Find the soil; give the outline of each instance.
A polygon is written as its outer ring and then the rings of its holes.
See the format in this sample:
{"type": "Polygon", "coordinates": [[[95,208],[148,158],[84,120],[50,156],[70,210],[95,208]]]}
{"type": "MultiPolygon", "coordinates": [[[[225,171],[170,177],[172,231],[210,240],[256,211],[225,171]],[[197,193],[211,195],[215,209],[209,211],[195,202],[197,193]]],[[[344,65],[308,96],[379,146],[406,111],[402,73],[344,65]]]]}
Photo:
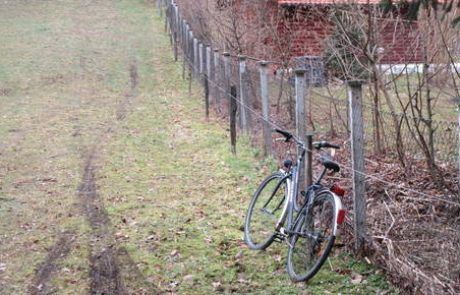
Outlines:
{"type": "MultiPolygon", "coordinates": [[[[90,259],[90,279],[91,277],[90,290],[90,294],[115,294],[122,295],[127,293],[123,284],[120,272],[119,260],[117,255],[118,251],[116,243],[108,215],[100,196],[97,191],[96,178],[96,168],[95,164],[97,156],[99,137],[90,152],[86,158],[82,182],[78,190],[84,212],[92,229],[92,235],[90,239],[91,252],[90,259]]],[[[130,89],[118,106],[116,120],[120,121],[126,118],[128,111],[128,105],[132,103],[132,98],[135,98],[138,82],[138,77],[137,64],[134,62],[129,65],[130,89]]],[[[115,123],[108,123],[110,127],[105,130],[103,136],[109,136],[115,123]]],[[[123,255],[124,261],[127,261],[126,255],[123,255]]],[[[129,268],[133,268],[132,262],[129,268]]],[[[133,273],[141,273],[138,270],[133,273]]]]}
{"type": "Polygon", "coordinates": [[[33,280],[33,284],[29,288],[30,294],[35,295],[48,294],[52,293],[52,287],[50,284],[50,282],[53,277],[58,269],[60,268],[59,263],[62,259],[66,257],[71,250],[74,242],[76,238],[75,234],[71,232],[62,233],[58,240],[48,254],[45,260],[37,270],[35,276],[33,280]]]}
{"type": "Polygon", "coordinates": [[[110,228],[110,221],[100,197],[97,192],[94,161],[95,157],[94,151],[89,154],[87,158],[82,182],[78,191],[86,217],[92,229],[92,234],[90,240],[91,245],[90,266],[90,273],[91,281],[90,288],[91,294],[126,294],[120,276],[117,257],[114,253],[115,242],[110,228]]]}

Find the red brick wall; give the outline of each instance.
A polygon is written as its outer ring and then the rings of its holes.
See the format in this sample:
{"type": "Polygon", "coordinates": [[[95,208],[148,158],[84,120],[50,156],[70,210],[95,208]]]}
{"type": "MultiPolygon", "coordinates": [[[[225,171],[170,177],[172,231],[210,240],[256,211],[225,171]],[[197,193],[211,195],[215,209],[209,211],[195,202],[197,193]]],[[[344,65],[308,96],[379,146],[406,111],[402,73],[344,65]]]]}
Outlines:
{"type": "MultiPolygon", "coordinates": [[[[325,46],[325,40],[332,34],[334,27],[327,17],[327,7],[321,6],[313,6],[304,8],[279,6],[276,0],[257,1],[253,0],[238,0],[235,7],[238,16],[236,20],[239,25],[239,29],[243,36],[241,44],[243,52],[248,55],[269,60],[286,60],[292,57],[309,55],[321,56],[325,46]]],[[[228,18],[229,10],[216,11],[215,1],[207,0],[177,0],[183,12],[192,24],[197,35],[211,39],[206,41],[214,46],[222,49],[229,40],[234,43],[231,32],[225,33],[225,29],[231,27],[228,18]],[[200,26],[196,20],[196,14],[201,12],[205,16],[209,12],[202,10],[206,7],[217,16],[216,21],[209,20],[209,34],[199,33],[200,26]],[[216,33],[215,25],[219,27],[220,34],[216,33]],[[231,36],[225,38],[221,35],[231,36]]],[[[386,63],[420,62],[421,58],[421,51],[418,41],[417,25],[403,22],[393,22],[389,20],[382,22],[383,27],[377,39],[382,40],[381,45],[384,50],[381,62],[386,63]]]]}
{"type": "Polygon", "coordinates": [[[416,23],[400,22],[393,21],[395,22],[389,22],[383,29],[380,37],[382,41],[380,45],[384,50],[381,63],[416,63],[422,61],[422,49],[419,40],[419,33],[416,23]]]}
{"type": "Polygon", "coordinates": [[[332,33],[333,27],[321,11],[311,11],[313,12],[299,13],[293,16],[288,15],[280,23],[278,29],[280,35],[285,36],[286,40],[290,47],[292,56],[298,56],[311,55],[320,56],[324,48],[324,40],[332,33]]]}
{"type": "MultiPolygon", "coordinates": [[[[289,46],[292,56],[299,56],[310,55],[321,56],[325,46],[325,41],[332,33],[334,29],[333,24],[328,20],[326,10],[309,8],[294,15],[290,15],[283,20],[278,27],[278,31],[281,36],[285,36],[287,46],[289,46]]],[[[412,63],[421,61],[421,48],[418,39],[418,32],[416,23],[387,20],[381,22],[385,27],[380,30],[380,34],[377,38],[384,51],[380,63],[412,63]]],[[[280,11],[285,8],[279,7],[280,11]]]]}

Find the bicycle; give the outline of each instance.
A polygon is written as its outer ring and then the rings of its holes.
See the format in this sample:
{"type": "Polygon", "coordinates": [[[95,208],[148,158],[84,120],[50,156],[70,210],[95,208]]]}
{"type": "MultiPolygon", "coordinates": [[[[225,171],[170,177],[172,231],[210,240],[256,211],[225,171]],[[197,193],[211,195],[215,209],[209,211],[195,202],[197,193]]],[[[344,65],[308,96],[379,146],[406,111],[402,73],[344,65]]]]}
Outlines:
{"type": "MultiPolygon", "coordinates": [[[[320,160],[324,168],[318,179],[304,190],[299,193],[299,181],[306,152],[305,144],[290,133],[276,128],[274,131],[284,136],[284,142],[295,142],[299,149],[295,165],[291,160],[284,160],[284,168],[270,175],[263,180],[255,192],[250,202],[245,219],[244,232],[244,239],[249,248],[255,250],[263,250],[270,246],[274,241],[287,241],[288,246],[287,263],[287,271],[292,281],[296,282],[309,280],[317,273],[328,256],[334,244],[338,228],[344,221],[346,212],[343,208],[339,196],[344,196],[344,190],[335,184],[330,189],[320,184],[329,169],[335,172],[341,171],[339,165],[327,157],[321,157],[320,160]]],[[[319,151],[323,148],[340,149],[338,145],[323,141],[313,143],[313,147],[319,151]]]]}

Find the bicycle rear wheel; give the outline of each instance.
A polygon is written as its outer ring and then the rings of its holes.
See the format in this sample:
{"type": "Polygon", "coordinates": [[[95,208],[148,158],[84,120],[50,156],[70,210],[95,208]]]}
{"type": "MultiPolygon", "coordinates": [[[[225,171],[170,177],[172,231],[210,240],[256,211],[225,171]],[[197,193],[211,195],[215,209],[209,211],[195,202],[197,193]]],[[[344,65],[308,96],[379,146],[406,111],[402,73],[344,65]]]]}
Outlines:
{"type": "Polygon", "coordinates": [[[294,229],[294,234],[290,237],[287,261],[287,270],[290,277],[295,282],[308,280],[316,274],[328,256],[335,241],[334,229],[336,220],[335,200],[332,194],[328,191],[323,191],[316,195],[308,212],[300,212],[301,216],[294,229]]]}
{"type": "Polygon", "coordinates": [[[277,172],[267,177],[259,186],[252,198],[248,208],[245,220],[244,233],[244,239],[249,248],[255,250],[262,250],[270,246],[274,239],[276,234],[276,225],[282,216],[283,214],[284,204],[287,200],[287,180],[284,174],[277,172]]]}

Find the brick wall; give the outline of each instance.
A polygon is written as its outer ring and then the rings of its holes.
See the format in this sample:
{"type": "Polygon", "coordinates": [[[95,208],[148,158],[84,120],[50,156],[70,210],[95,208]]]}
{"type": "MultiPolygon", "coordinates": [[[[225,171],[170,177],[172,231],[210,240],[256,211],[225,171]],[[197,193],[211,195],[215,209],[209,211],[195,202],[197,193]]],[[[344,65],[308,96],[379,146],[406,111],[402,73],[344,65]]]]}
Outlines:
{"type": "MultiPolygon", "coordinates": [[[[321,56],[325,46],[325,41],[333,32],[334,26],[327,17],[327,12],[325,8],[306,8],[290,15],[289,11],[285,12],[287,16],[278,28],[280,35],[284,35],[291,48],[292,56],[302,56],[306,55],[321,56]]],[[[383,54],[380,61],[382,63],[411,63],[420,62],[422,57],[419,39],[419,33],[417,29],[417,24],[398,20],[381,20],[384,27],[380,29],[377,38],[380,47],[383,48],[383,54]]],[[[286,8],[279,7],[281,10],[286,8]]]]}
{"type": "MultiPolygon", "coordinates": [[[[273,0],[256,1],[252,0],[237,0],[233,9],[234,15],[229,14],[230,8],[222,10],[216,9],[216,0],[178,0],[179,5],[195,29],[196,35],[206,39],[206,42],[220,49],[226,48],[230,50],[229,44],[236,43],[234,32],[231,31],[232,21],[236,21],[238,25],[237,31],[241,36],[241,50],[248,55],[270,60],[287,60],[292,57],[309,55],[321,56],[325,46],[325,40],[332,34],[334,27],[327,17],[327,6],[313,6],[304,8],[279,6],[277,1],[273,0]],[[214,17],[208,17],[208,12],[212,13],[214,17]],[[197,15],[202,15],[198,20],[197,15]]],[[[417,24],[411,23],[386,21],[378,37],[382,41],[380,45],[384,50],[381,60],[382,63],[404,63],[421,62],[421,49],[418,39],[417,24]]]]}
{"type": "Polygon", "coordinates": [[[327,19],[323,10],[315,10],[309,11],[302,11],[294,12],[292,16],[289,12],[285,12],[285,16],[279,25],[278,29],[280,36],[285,36],[286,40],[290,47],[292,56],[300,56],[309,55],[320,56],[324,48],[324,40],[332,33],[333,27],[331,23],[327,19]]]}
{"type": "Polygon", "coordinates": [[[422,61],[422,48],[419,39],[419,32],[417,28],[417,24],[415,22],[411,23],[407,22],[394,21],[392,22],[388,22],[382,30],[380,38],[383,41],[379,44],[384,50],[383,55],[381,59],[381,63],[393,64],[398,63],[417,63],[422,61]]]}

